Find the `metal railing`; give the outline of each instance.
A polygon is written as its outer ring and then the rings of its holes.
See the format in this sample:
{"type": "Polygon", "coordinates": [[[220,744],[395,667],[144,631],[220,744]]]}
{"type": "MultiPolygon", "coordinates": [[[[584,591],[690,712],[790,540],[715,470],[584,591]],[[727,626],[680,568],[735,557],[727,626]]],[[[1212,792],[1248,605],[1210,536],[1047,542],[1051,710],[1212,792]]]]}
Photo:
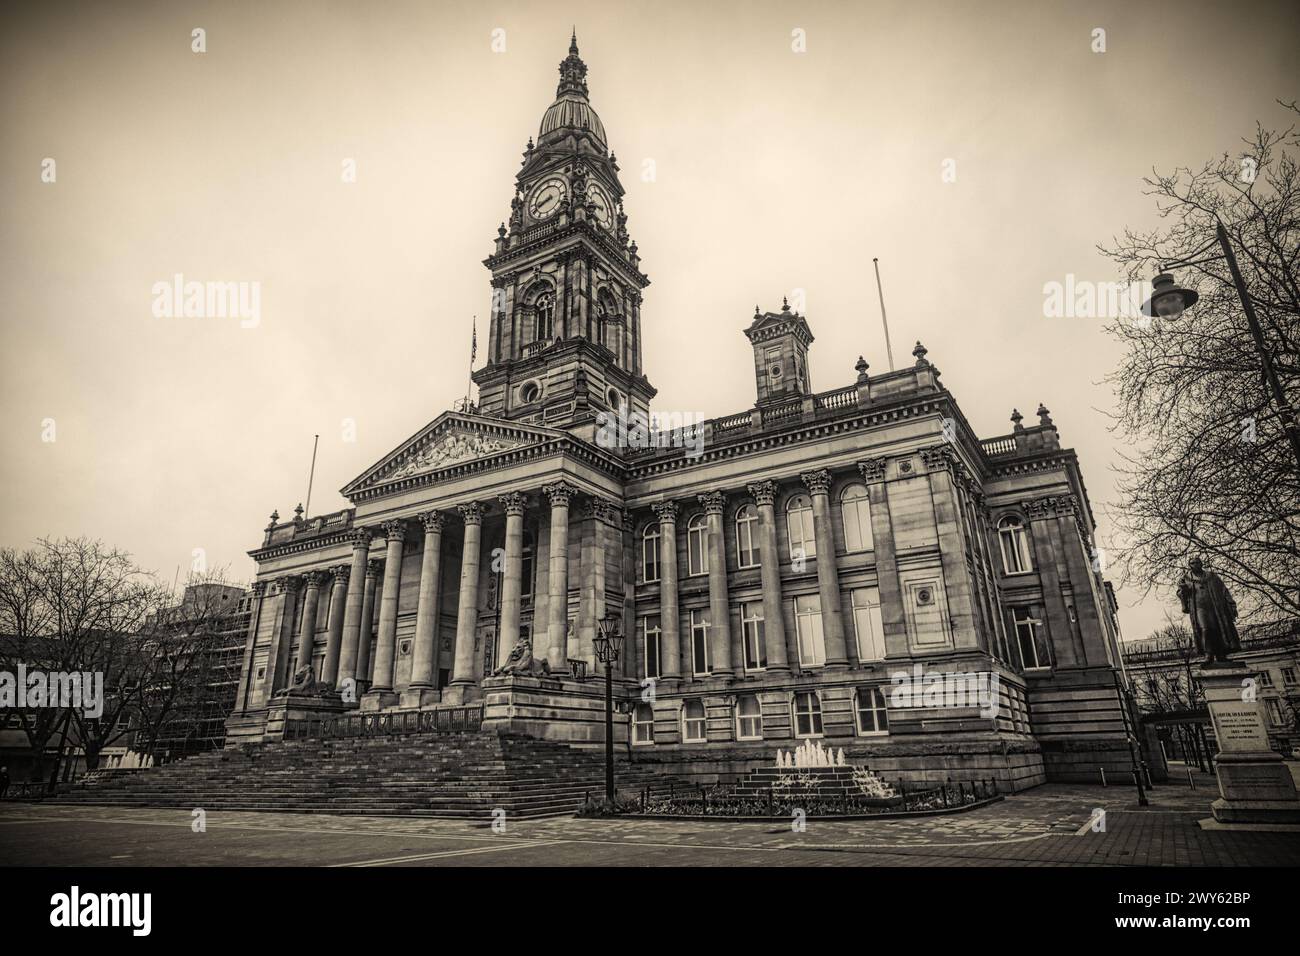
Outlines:
{"type": "Polygon", "coordinates": [[[285,740],[308,739],[377,737],[465,732],[475,732],[481,729],[483,714],[482,703],[464,705],[439,707],[426,710],[393,711],[368,714],[350,714],[327,718],[286,721],[284,736],[285,740]]]}

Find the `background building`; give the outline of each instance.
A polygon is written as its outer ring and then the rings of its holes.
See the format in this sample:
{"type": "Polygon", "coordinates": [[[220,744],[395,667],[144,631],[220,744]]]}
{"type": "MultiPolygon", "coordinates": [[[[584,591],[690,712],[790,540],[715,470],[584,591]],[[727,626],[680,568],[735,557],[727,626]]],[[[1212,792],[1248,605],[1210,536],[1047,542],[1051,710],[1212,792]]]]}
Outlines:
{"type": "MultiPolygon", "coordinates": [[[[1132,685],[1144,724],[1155,727],[1168,756],[1205,766],[1207,757],[1216,752],[1213,731],[1197,676],[1201,659],[1186,628],[1180,627],[1153,637],[1121,644],[1125,668],[1132,685]]],[[[1232,657],[1258,672],[1257,692],[1262,705],[1271,744],[1277,751],[1290,755],[1300,744],[1300,619],[1240,626],[1241,650],[1232,657]]]]}

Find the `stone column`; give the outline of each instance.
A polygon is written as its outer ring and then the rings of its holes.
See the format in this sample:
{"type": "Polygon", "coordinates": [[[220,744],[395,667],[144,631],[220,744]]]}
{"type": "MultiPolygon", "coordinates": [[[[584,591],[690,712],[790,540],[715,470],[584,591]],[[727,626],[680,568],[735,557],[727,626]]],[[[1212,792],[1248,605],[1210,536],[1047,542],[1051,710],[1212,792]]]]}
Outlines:
{"type": "Polygon", "coordinates": [[[257,580],[249,587],[253,594],[249,626],[242,661],[241,676],[234,713],[246,713],[253,679],[253,655],[261,620],[266,582],[257,580]]]}
{"type": "Polygon", "coordinates": [[[396,632],[401,571],[406,523],[402,520],[394,520],[383,523],[387,547],[380,610],[378,642],[375,653],[374,669],[370,694],[391,694],[393,690],[396,649],[396,632]]]}
{"type": "Polygon", "coordinates": [[[295,607],[299,581],[296,577],[285,577],[276,580],[275,587],[280,600],[279,617],[269,663],[272,692],[288,685],[294,619],[293,614],[295,607]]]}
{"type": "Polygon", "coordinates": [[[759,543],[761,580],[763,593],[764,635],[768,671],[789,671],[789,656],[784,628],[781,583],[774,503],[778,489],[773,481],[762,481],[748,486],[749,491],[755,500],[759,517],[759,543]]]}
{"type": "Polygon", "coordinates": [[[348,580],[348,589],[346,598],[338,676],[340,687],[345,681],[358,679],[359,643],[361,624],[363,597],[367,582],[367,557],[371,537],[370,532],[364,529],[358,529],[351,534],[352,552],[352,562],[348,580]]]}
{"type": "Polygon", "coordinates": [[[631,511],[622,510],[620,515],[622,523],[620,540],[622,553],[621,574],[623,598],[622,613],[622,630],[625,637],[624,650],[615,672],[617,676],[635,678],[640,675],[640,657],[642,652],[637,622],[635,599],[636,564],[640,556],[636,534],[636,523],[631,511]]]}
{"type": "Polygon", "coordinates": [[[678,507],[675,502],[669,501],[652,507],[658,519],[660,528],[660,605],[661,647],[662,659],[660,663],[661,680],[673,685],[680,680],[681,668],[680,616],[678,606],[677,561],[677,550],[675,528],[678,507]]]}
{"type": "Polygon", "coordinates": [[[921,458],[927,469],[948,610],[954,646],[958,648],[978,648],[990,650],[987,646],[981,647],[974,581],[967,555],[961,504],[958,497],[957,480],[964,467],[949,442],[940,445],[920,450],[921,458]]]}
{"type": "Polygon", "coordinates": [[[547,656],[554,673],[567,673],[568,589],[568,541],[570,500],[577,490],[563,481],[544,486],[542,491],[551,501],[549,560],[547,641],[547,656]]]}
{"type": "Polygon", "coordinates": [[[817,555],[816,559],[827,667],[846,667],[848,662],[841,611],[841,597],[839,585],[829,497],[831,478],[829,471],[823,470],[801,474],[801,479],[809,489],[812,500],[817,555]]]}
{"type": "Polygon", "coordinates": [[[469,503],[456,506],[464,522],[463,550],[460,579],[454,664],[451,686],[456,690],[456,699],[463,702],[468,688],[474,684],[474,645],[477,626],[482,514],[485,508],[478,503],[469,503]]]}
{"type": "Polygon", "coordinates": [[[349,582],[350,570],[349,565],[341,565],[332,569],[333,581],[330,600],[326,649],[321,678],[322,682],[334,685],[337,679],[341,650],[345,605],[349,582]]]}
{"type": "Polygon", "coordinates": [[[887,486],[888,458],[882,457],[858,462],[858,468],[868,490],[886,655],[890,658],[909,655],[909,644],[896,554],[887,486]]]}
{"type": "Polygon", "coordinates": [[[722,491],[699,494],[698,499],[705,508],[708,533],[708,569],[710,604],[710,641],[712,653],[711,676],[728,677],[732,675],[730,625],[730,608],[727,587],[726,552],[723,524],[723,514],[726,497],[722,491]]]}
{"type": "Polygon", "coordinates": [[[504,564],[500,600],[501,611],[497,651],[497,666],[504,666],[519,638],[522,591],[522,573],[523,529],[526,498],[523,493],[513,492],[498,496],[506,515],[504,564]]]}
{"type": "Polygon", "coordinates": [[[440,566],[441,538],[445,516],[436,512],[419,514],[424,530],[424,535],[411,678],[407,690],[415,693],[403,697],[403,702],[418,706],[428,702],[426,692],[435,689],[434,666],[440,606],[440,566]]]}
{"type": "Polygon", "coordinates": [[[324,576],[320,571],[309,571],[305,576],[306,588],[303,611],[300,625],[298,654],[295,668],[300,670],[311,665],[314,646],[314,637],[320,587],[324,576]]]}
{"type": "Polygon", "coordinates": [[[364,587],[357,645],[356,676],[359,686],[369,689],[371,678],[371,646],[373,634],[373,613],[375,593],[381,569],[381,562],[374,560],[367,562],[364,578],[364,587]]]}

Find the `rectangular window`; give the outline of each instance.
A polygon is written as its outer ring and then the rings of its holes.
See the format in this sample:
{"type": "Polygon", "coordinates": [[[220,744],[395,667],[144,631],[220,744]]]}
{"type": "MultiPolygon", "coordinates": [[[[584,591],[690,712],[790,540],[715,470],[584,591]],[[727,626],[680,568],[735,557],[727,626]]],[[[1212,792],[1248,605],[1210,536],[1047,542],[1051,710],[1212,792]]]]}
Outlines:
{"type": "Polygon", "coordinates": [[[877,688],[859,688],[856,695],[857,707],[858,733],[862,735],[876,735],[888,733],[888,717],[884,694],[877,688]]]}
{"type": "Polygon", "coordinates": [[[878,590],[873,588],[863,588],[850,591],[858,658],[860,662],[869,662],[883,660],[885,656],[885,647],[883,633],[883,624],[878,590]]]}
{"type": "Polygon", "coordinates": [[[1285,685],[1294,685],[1297,681],[1295,668],[1288,667],[1281,670],[1283,681],[1285,685]]]}
{"type": "Polygon", "coordinates": [[[1016,632],[1025,669],[1042,669],[1051,667],[1051,660],[1045,632],[1041,620],[1033,613],[1034,609],[1030,607],[1014,607],[1012,613],[1014,627],[1016,632]]]}
{"type": "Polygon", "coordinates": [[[766,669],[765,642],[765,626],[762,602],[746,602],[741,604],[741,617],[744,651],[744,665],[746,672],[766,669]]]}
{"type": "Polygon", "coordinates": [[[1267,670],[1261,670],[1259,677],[1260,686],[1267,688],[1272,688],[1274,685],[1271,672],[1267,670]]]}
{"type": "Polygon", "coordinates": [[[521,557],[521,596],[526,599],[532,597],[534,590],[535,566],[534,549],[530,540],[526,540],[521,557]]]}
{"type": "Polygon", "coordinates": [[[659,562],[659,553],[661,537],[657,526],[650,526],[642,536],[642,579],[644,583],[652,583],[660,580],[659,562]]]}
{"type": "Polygon", "coordinates": [[[709,633],[710,627],[706,612],[702,610],[692,610],[690,616],[692,659],[693,673],[697,676],[707,676],[710,672],[710,666],[711,658],[709,646],[709,633]]]}
{"type": "Polygon", "coordinates": [[[639,745],[654,744],[654,718],[652,705],[645,703],[641,703],[636,706],[633,716],[633,743],[639,745]]]}
{"type": "Polygon", "coordinates": [[[646,616],[641,618],[644,670],[644,676],[648,678],[657,678],[661,676],[661,633],[660,620],[658,616],[646,616]]]}
{"type": "Polygon", "coordinates": [[[801,692],[796,694],[794,701],[796,737],[819,737],[823,735],[823,725],[820,698],[816,692],[801,692]]]}
{"type": "Polygon", "coordinates": [[[825,651],[819,595],[806,595],[795,598],[796,625],[800,663],[803,668],[819,667],[825,664],[825,651]]]}

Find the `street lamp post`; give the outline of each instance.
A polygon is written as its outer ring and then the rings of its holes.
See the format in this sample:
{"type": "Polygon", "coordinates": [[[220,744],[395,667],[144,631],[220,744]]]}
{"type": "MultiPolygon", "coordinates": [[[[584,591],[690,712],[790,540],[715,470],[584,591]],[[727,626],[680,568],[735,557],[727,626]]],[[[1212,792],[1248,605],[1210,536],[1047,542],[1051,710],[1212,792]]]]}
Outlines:
{"type": "Polygon", "coordinates": [[[605,666],[605,799],[612,803],[615,797],[614,774],[612,673],[614,663],[619,659],[624,639],[621,633],[621,617],[616,611],[610,611],[598,622],[599,634],[593,641],[598,660],[605,666]]]}
{"type": "Polygon", "coordinates": [[[1213,255],[1198,259],[1194,257],[1204,254],[1215,243],[1210,243],[1193,253],[1190,259],[1161,263],[1161,273],[1154,278],[1152,296],[1142,307],[1143,314],[1176,320],[1199,300],[1199,295],[1193,290],[1178,286],[1172,275],[1163,270],[1169,266],[1189,266],[1222,259],[1226,261],[1237,293],[1243,307],[1256,348],[1262,361],[1265,377],[1292,448],[1298,470],[1300,467],[1300,422],[1283,389],[1240,270],[1225,227],[1216,216],[1216,240],[1222,251],[1222,255],[1213,255]]]}

